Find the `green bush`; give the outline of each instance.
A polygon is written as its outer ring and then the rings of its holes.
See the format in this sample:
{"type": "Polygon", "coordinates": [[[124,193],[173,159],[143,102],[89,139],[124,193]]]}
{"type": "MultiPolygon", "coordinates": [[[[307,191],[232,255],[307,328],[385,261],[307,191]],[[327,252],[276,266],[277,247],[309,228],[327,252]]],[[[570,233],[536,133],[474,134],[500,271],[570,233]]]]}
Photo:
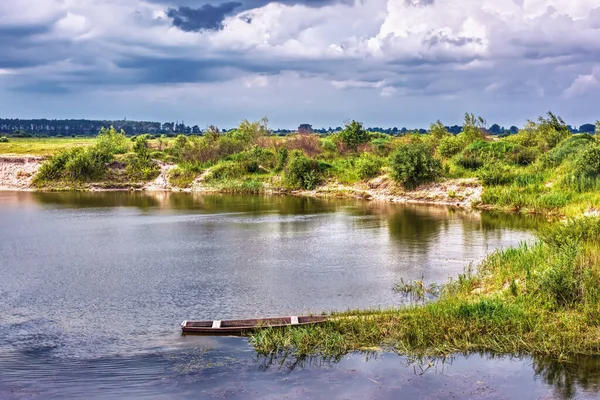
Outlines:
{"type": "Polygon", "coordinates": [[[398,147],[391,157],[390,163],[392,170],[392,175],[395,180],[399,182],[405,187],[410,189],[415,188],[420,184],[435,180],[442,173],[442,165],[440,161],[434,157],[434,152],[430,147],[423,143],[405,143],[398,146],[398,147]]]}
{"type": "Polygon", "coordinates": [[[35,181],[48,181],[56,179],[60,177],[64,171],[65,165],[69,160],[71,156],[71,151],[62,151],[48,159],[47,161],[42,164],[35,178],[35,181]]]}
{"type": "Polygon", "coordinates": [[[1,138],[0,136],[0,143],[8,143],[9,141],[9,140],[6,136],[2,136],[1,138]]]}
{"type": "Polygon", "coordinates": [[[547,167],[555,167],[561,165],[563,161],[581,152],[590,146],[594,145],[595,141],[594,136],[587,134],[581,134],[579,135],[574,135],[558,145],[543,157],[543,164],[547,167]]]}
{"type": "Polygon", "coordinates": [[[115,128],[111,126],[109,129],[103,128],[99,132],[95,146],[95,147],[105,154],[122,154],[127,152],[129,146],[129,142],[124,132],[125,131],[117,132],[115,128]]]}
{"type": "Polygon", "coordinates": [[[486,186],[505,185],[512,183],[515,177],[511,169],[507,166],[503,164],[497,163],[491,163],[486,165],[482,168],[478,170],[477,176],[486,186]]]}
{"type": "Polygon", "coordinates": [[[441,157],[446,158],[450,158],[462,151],[464,147],[464,143],[459,136],[448,135],[450,136],[445,136],[441,138],[437,149],[438,153],[441,157]]]}
{"type": "Polygon", "coordinates": [[[358,175],[361,179],[366,179],[376,177],[379,173],[383,165],[383,161],[379,158],[368,153],[363,153],[356,161],[355,165],[358,175]]]}
{"type": "Polygon", "coordinates": [[[320,168],[318,162],[305,156],[302,152],[295,150],[290,153],[289,160],[286,170],[286,180],[288,185],[293,188],[299,188],[311,190],[317,187],[321,180],[320,168]]]}
{"type": "Polygon", "coordinates": [[[277,163],[275,169],[276,172],[279,172],[283,170],[287,164],[289,155],[289,153],[288,149],[282,147],[278,150],[277,157],[277,163]]]}
{"type": "Polygon", "coordinates": [[[189,188],[193,183],[198,173],[194,170],[177,167],[169,171],[169,183],[173,186],[179,188],[189,188]]]}
{"type": "Polygon", "coordinates": [[[369,134],[364,128],[362,123],[352,120],[351,122],[346,124],[344,129],[338,133],[340,140],[346,145],[348,149],[355,150],[356,152],[358,145],[369,142],[369,134]]]}
{"type": "Polygon", "coordinates": [[[470,170],[476,170],[480,168],[484,165],[484,161],[478,155],[474,154],[464,154],[464,152],[456,159],[455,163],[463,168],[470,170]]]}
{"type": "Polygon", "coordinates": [[[233,161],[226,161],[228,162],[223,162],[213,167],[207,177],[206,180],[210,182],[228,180],[236,179],[244,176],[247,172],[247,166],[243,164],[233,161]]]}
{"type": "Polygon", "coordinates": [[[87,181],[97,179],[103,176],[106,171],[106,164],[112,160],[112,155],[103,152],[99,149],[93,147],[91,148],[76,148],[71,151],[67,161],[64,165],[64,170],[68,179],[75,181],[87,181]]]}

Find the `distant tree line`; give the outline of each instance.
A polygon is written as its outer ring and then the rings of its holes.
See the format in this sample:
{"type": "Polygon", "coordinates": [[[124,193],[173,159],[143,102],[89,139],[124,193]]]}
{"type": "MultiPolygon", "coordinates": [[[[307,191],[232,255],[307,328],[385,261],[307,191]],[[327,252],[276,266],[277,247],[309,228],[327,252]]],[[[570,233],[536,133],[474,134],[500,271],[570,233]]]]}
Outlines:
{"type": "MultiPolygon", "coordinates": [[[[205,132],[198,125],[190,126],[183,122],[164,122],[117,120],[96,120],[74,119],[61,120],[55,119],[0,119],[0,133],[15,137],[46,136],[50,137],[73,136],[95,136],[102,128],[113,127],[118,130],[123,131],[130,136],[136,136],[142,134],[148,134],[174,136],[181,134],[188,135],[201,135],[205,132]]],[[[323,128],[315,128],[310,124],[300,124],[297,130],[281,129],[271,130],[272,134],[281,136],[297,132],[306,134],[313,133],[324,135],[336,133],[343,130],[342,126],[323,128]]],[[[429,130],[421,128],[410,129],[405,127],[400,128],[396,127],[385,128],[381,127],[366,127],[367,131],[397,136],[412,133],[426,134],[429,130]]],[[[520,130],[515,126],[506,128],[497,124],[493,124],[486,129],[489,134],[505,136],[511,134],[515,134],[520,130]]],[[[589,123],[576,128],[569,125],[568,128],[574,133],[594,133],[596,125],[589,123]]],[[[444,126],[448,132],[456,135],[462,132],[463,127],[459,125],[444,126]]],[[[222,129],[221,132],[228,132],[228,129],[222,129]]]]}

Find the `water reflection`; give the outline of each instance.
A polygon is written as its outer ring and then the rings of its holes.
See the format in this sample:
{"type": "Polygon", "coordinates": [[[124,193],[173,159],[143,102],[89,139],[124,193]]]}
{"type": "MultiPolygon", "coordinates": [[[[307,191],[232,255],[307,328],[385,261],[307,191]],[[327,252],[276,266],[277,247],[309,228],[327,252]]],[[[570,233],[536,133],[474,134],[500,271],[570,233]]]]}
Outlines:
{"type": "Polygon", "coordinates": [[[228,196],[179,193],[105,192],[101,193],[0,193],[0,399],[33,393],[33,397],[83,398],[104,389],[98,397],[174,397],[280,398],[282,393],[290,393],[290,398],[380,398],[448,396],[447,384],[459,398],[472,397],[471,386],[499,365],[523,376],[520,384],[543,392],[548,388],[536,386],[532,368],[519,362],[469,359],[453,361],[452,369],[464,375],[431,374],[432,367],[415,381],[412,366],[406,367],[405,360],[389,354],[378,354],[368,363],[354,354],[331,360],[284,360],[280,369],[270,367],[282,359],[258,360],[245,341],[181,338],[178,325],[183,319],[219,319],[319,313],[323,311],[400,306],[406,301],[391,289],[401,278],[443,283],[496,248],[513,245],[532,237],[528,231],[538,223],[525,218],[507,221],[495,216],[441,207],[274,196],[228,196]]]}

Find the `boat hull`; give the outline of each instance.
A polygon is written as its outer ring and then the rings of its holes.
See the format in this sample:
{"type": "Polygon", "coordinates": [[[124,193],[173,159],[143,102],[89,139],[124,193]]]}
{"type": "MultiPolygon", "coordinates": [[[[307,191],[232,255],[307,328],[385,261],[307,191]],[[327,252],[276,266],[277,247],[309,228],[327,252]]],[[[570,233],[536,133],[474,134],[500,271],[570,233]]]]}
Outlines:
{"type": "Polygon", "coordinates": [[[229,320],[185,321],[181,324],[182,334],[210,335],[223,335],[238,336],[253,332],[257,330],[268,328],[281,328],[289,326],[303,326],[312,325],[325,322],[329,318],[326,316],[294,316],[290,317],[283,317],[256,319],[234,320],[229,320]]]}

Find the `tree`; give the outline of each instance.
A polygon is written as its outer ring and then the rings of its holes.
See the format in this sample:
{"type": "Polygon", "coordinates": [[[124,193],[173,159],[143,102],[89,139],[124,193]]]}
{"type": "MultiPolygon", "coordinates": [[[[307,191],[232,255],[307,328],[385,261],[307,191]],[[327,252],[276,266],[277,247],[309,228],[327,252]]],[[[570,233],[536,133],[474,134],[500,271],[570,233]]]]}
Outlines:
{"type": "Polygon", "coordinates": [[[518,127],[515,126],[511,126],[509,129],[509,133],[512,134],[517,134],[519,131],[518,127]]]}
{"type": "Polygon", "coordinates": [[[311,124],[300,124],[298,128],[298,133],[301,134],[311,134],[313,133],[313,129],[311,124]]]}
{"type": "Polygon", "coordinates": [[[356,151],[359,145],[368,142],[369,138],[368,133],[364,128],[362,123],[354,120],[346,124],[344,129],[338,134],[342,142],[350,149],[356,151]]]}
{"type": "Polygon", "coordinates": [[[491,133],[494,135],[499,135],[505,132],[504,128],[501,127],[497,124],[493,124],[489,129],[490,133],[491,133]]]}
{"type": "Polygon", "coordinates": [[[437,178],[441,173],[442,169],[442,165],[440,161],[434,157],[433,149],[423,142],[416,143],[406,143],[400,144],[394,154],[392,154],[390,162],[393,178],[407,188],[412,189],[423,183],[429,182],[437,178]]]}
{"type": "Polygon", "coordinates": [[[431,124],[430,127],[430,132],[437,140],[441,140],[444,136],[450,135],[449,134],[445,127],[440,120],[435,121],[437,122],[431,124]]]}
{"type": "Polygon", "coordinates": [[[588,133],[592,134],[595,132],[595,128],[594,124],[584,124],[579,127],[579,132],[582,133],[588,133]]]}
{"type": "Polygon", "coordinates": [[[600,121],[596,121],[595,126],[595,132],[596,134],[600,134],[600,121]]]}
{"type": "Polygon", "coordinates": [[[463,133],[468,143],[471,143],[484,137],[485,121],[481,116],[475,117],[475,115],[471,113],[465,113],[465,116],[463,124],[463,133]]]}

